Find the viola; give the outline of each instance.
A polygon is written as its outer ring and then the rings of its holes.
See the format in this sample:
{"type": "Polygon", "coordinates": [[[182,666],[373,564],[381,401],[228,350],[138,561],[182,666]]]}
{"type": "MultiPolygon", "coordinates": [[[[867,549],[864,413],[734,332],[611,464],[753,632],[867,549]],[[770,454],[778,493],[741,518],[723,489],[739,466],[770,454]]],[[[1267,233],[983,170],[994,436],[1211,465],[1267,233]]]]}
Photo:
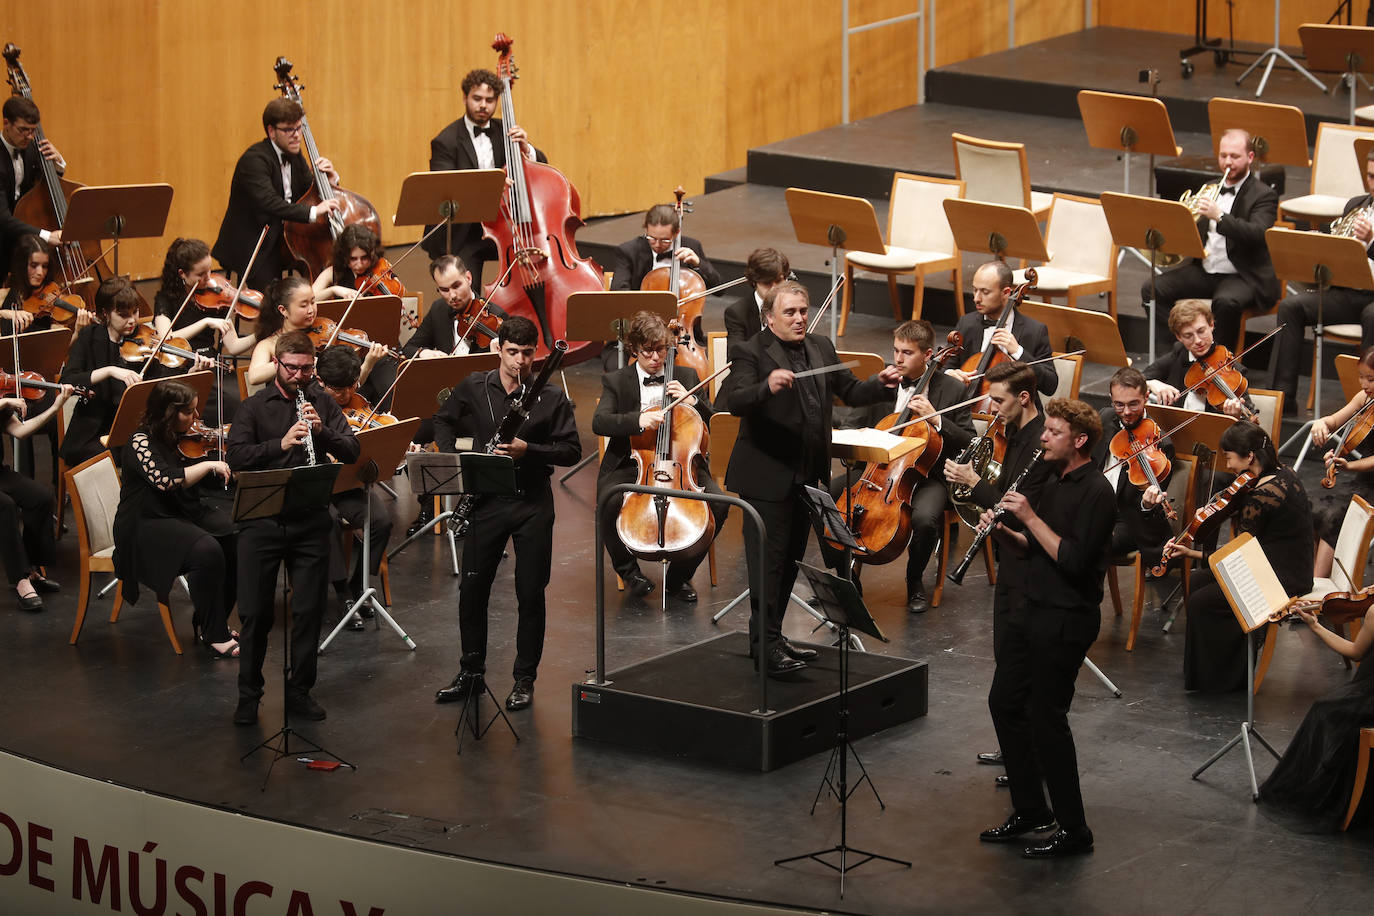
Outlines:
{"type": "MultiPolygon", "coordinates": [[[[992,343],[990,334],[986,347],[976,354],[969,357],[960,368],[964,372],[978,377],[970,381],[964,395],[965,399],[981,394],[985,398],[973,405],[973,411],[979,413],[991,413],[991,401],[986,397],[990,386],[986,373],[994,366],[1010,361],[1010,357],[998,346],[992,343]]],[[[1015,289],[1005,303],[993,330],[994,335],[997,330],[1009,328],[1015,313],[1028,289],[1035,287],[1038,275],[1033,267],[1025,270],[1025,281],[1015,289]]]]}
{"type": "MultiPolygon", "coordinates": [[[[38,372],[31,370],[20,372],[18,378],[12,373],[0,370],[0,396],[18,396],[27,401],[40,401],[48,390],[60,390],[63,386],[59,383],[49,382],[38,372]]],[[[73,387],[74,393],[84,401],[94,397],[94,393],[91,389],[82,387],[73,387]]]]}
{"type": "MultiPolygon", "coordinates": [[[[1171,464],[1167,456],[1158,444],[1161,440],[1161,432],[1157,424],[1149,417],[1143,417],[1133,428],[1125,426],[1109,441],[1109,450],[1117,461],[1126,463],[1130,483],[1143,491],[1153,486],[1163,493],[1164,487],[1161,481],[1170,475],[1171,464]]],[[[1177,514],[1166,494],[1162,504],[1167,517],[1176,521],[1177,514]]]]}
{"type": "Polygon", "coordinates": [[[63,292],[63,288],[54,281],[49,281],[24,300],[22,304],[23,309],[36,317],[50,317],[54,322],[69,327],[73,326],[80,310],[85,308],[85,302],[78,296],[63,292]]]}
{"type": "Polygon", "coordinates": [[[1325,488],[1333,488],[1339,467],[1333,459],[1344,458],[1363,443],[1374,424],[1374,399],[1370,399],[1343,425],[1340,437],[1326,460],[1326,472],[1320,483],[1325,488]]]}
{"type": "MultiPolygon", "coordinates": [[[[329,318],[318,317],[313,325],[303,329],[311,339],[317,349],[322,349],[331,344],[331,337],[334,344],[346,344],[362,350],[370,349],[373,343],[364,331],[356,329],[344,329],[335,334],[337,323],[329,318]]],[[[400,361],[406,360],[406,356],[399,350],[387,346],[386,351],[388,355],[400,361]]]]}
{"type": "MultiPolygon", "coordinates": [[[[199,356],[184,337],[168,336],[159,343],[160,334],[150,323],[140,323],[120,346],[121,357],[128,362],[145,362],[155,353],[158,362],[167,368],[176,369],[182,368],[187,362],[199,356]]],[[[227,360],[215,359],[214,363],[216,368],[223,371],[235,371],[232,363],[227,360]]]]}
{"type": "Polygon", "coordinates": [[[223,456],[230,428],[229,424],[214,427],[206,426],[198,417],[185,432],[179,435],[177,443],[178,452],[184,457],[191,460],[200,460],[212,454],[223,456]]]}
{"type": "MultiPolygon", "coordinates": [[[[334,242],[347,225],[360,223],[367,226],[377,237],[381,238],[381,222],[376,210],[367,199],[352,191],[332,186],[328,177],[317,165],[320,156],[307,120],[303,115],[301,123],[302,139],[306,161],[312,172],[312,186],[295,203],[313,206],[332,199],[340,201],[341,210],[328,213],[326,222],[303,223],[288,221],[284,223],[282,242],[287,266],[298,268],[312,279],[331,263],[334,242]]],[[[273,68],[279,80],[275,86],[284,97],[304,106],[301,98],[299,78],[291,73],[293,64],[283,56],[275,61],[273,68]]]]}
{"type": "Polygon", "coordinates": [[[1185,375],[1185,384],[1188,390],[1196,390],[1205,395],[1208,404],[1218,410],[1230,399],[1241,400],[1244,417],[1251,422],[1258,422],[1258,416],[1246,395],[1248,383],[1244,375],[1240,371],[1227,348],[1218,344],[1205,356],[1196,360],[1185,375]]]}
{"type": "MultiPolygon", "coordinates": [[[[902,427],[901,436],[920,440],[916,448],[888,462],[871,464],[860,479],[849,489],[844,506],[850,513],[850,525],[857,541],[867,549],[862,562],[872,565],[887,563],[902,555],[911,537],[911,496],[919,482],[928,476],[939,458],[943,445],[942,437],[930,421],[925,420],[902,427]]],[[[911,421],[915,414],[912,404],[917,394],[926,394],[935,375],[943,369],[945,363],[955,361],[961,352],[962,338],[953,330],[947,338],[947,344],[932,356],[902,411],[885,416],[875,428],[886,429],[911,421]]]]}
{"type": "Polygon", "coordinates": [[[350,428],[357,432],[394,424],[399,421],[393,414],[378,411],[374,412],[371,403],[354,389],[348,403],[341,408],[350,428]]]}
{"type": "Polygon", "coordinates": [[[1374,602],[1374,585],[1370,585],[1353,592],[1346,591],[1330,593],[1319,599],[1296,599],[1281,609],[1270,615],[1270,622],[1278,622],[1300,611],[1306,611],[1325,618],[1333,625],[1343,625],[1363,617],[1374,602]]]}
{"type": "MultiPolygon", "coordinates": [[[[705,501],[639,493],[627,493],[616,521],[616,531],[627,548],[635,556],[650,560],[668,561],[698,557],[707,550],[715,534],[715,521],[709,505],[705,501]]],[[[673,379],[676,345],[670,341],[663,371],[665,382],[659,407],[666,412],[658,429],[637,434],[630,439],[632,454],[638,468],[636,483],[643,486],[703,493],[705,486],[697,479],[697,461],[709,453],[709,431],[699,412],[693,407],[682,405],[669,409],[671,398],[667,390],[667,380],[673,379]]]]}
{"type": "MultiPolygon", "coordinates": [[[[543,163],[526,161],[519,144],[503,136],[508,182],[497,221],[483,223],[483,238],[492,240],[498,250],[502,280],[484,293],[507,315],[528,316],[542,331],[536,357],[547,357],[555,340],[567,337],[566,301],[572,292],[604,292],[603,270],[593,260],[579,256],[574,235],[583,224],[579,194],[557,169],[543,163]]],[[[512,39],[498,33],[492,47],[499,52],[498,74],[503,87],[500,99],[504,129],[508,131],[516,125],[512,89],[516,70],[511,53],[512,39]]],[[[595,352],[588,341],[569,342],[568,357],[588,358],[595,352]]]]}
{"type": "Polygon", "coordinates": [[[1169,561],[1180,552],[1180,548],[1192,546],[1209,539],[1232,509],[1232,505],[1236,497],[1254,486],[1259,477],[1243,471],[1231,484],[1220,492],[1208,503],[1197,510],[1184,531],[1165,546],[1159,564],[1152,568],[1151,573],[1158,578],[1166,574],[1169,561]]]}
{"type": "MultiPolygon", "coordinates": [[[[974,437],[954,461],[958,464],[968,464],[978,476],[994,485],[999,481],[1008,445],[1003,417],[999,413],[993,418],[984,435],[974,437]]],[[[952,504],[960,518],[969,528],[977,530],[984,507],[974,501],[972,485],[949,483],[948,487],[952,504]]]]}
{"type": "Polygon", "coordinates": [[[259,317],[262,301],[262,293],[245,288],[240,291],[219,274],[213,274],[205,287],[197,289],[192,298],[199,308],[205,311],[218,312],[226,311],[232,306],[234,314],[246,320],[255,320],[259,317]]]}
{"type": "MultiPolygon", "coordinates": [[[[499,329],[503,323],[503,319],[491,313],[488,308],[489,301],[473,297],[454,315],[460,327],[460,340],[469,340],[471,349],[482,351],[489,350],[492,343],[496,340],[499,329]]],[[[454,341],[456,351],[458,341],[454,341]]]]}

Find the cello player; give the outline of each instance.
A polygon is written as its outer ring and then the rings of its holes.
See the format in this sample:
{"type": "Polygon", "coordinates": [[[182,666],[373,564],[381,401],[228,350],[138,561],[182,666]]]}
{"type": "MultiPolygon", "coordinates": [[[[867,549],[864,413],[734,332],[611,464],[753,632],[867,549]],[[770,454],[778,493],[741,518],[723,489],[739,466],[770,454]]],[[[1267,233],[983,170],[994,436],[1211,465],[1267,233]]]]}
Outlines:
{"type": "MultiPolygon", "coordinates": [[[[1001,261],[989,261],[977,268],[973,277],[975,311],[964,314],[954,327],[964,340],[965,356],[996,346],[1011,359],[1036,364],[1030,367],[1036,376],[1038,390],[1046,396],[1053,395],[1059,381],[1051,359],[1052,350],[1046,326],[1037,320],[1017,311],[1007,327],[995,329],[1013,292],[1013,275],[1010,267],[1001,261]]],[[[947,374],[958,380],[968,382],[970,375],[959,369],[950,369],[947,374]]]]}

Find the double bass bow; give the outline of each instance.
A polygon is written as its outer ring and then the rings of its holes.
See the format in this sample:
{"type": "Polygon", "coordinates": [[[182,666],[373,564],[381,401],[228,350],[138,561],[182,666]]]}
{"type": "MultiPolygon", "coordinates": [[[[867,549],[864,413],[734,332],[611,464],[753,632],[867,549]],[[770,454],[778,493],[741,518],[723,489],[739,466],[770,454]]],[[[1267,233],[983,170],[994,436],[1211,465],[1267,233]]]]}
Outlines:
{"type": "MultiPolygon", "coordinates": [[[[581,225],[579,193],[558,170],[545,163],[527,161],[519,142],[512,140],[508,133],[516,124],[512,93],[517,70],[511,52],[513,40],[499,32],[491,46],[499,53],[498,74],[502,84],[501,101],[505,163],[508,180],[497,221],[483,222],[483,238],[492,240],[499,254],[502,279],[485,291],[486,297],[508,315],[521,315],[534,321],[542,333],[536,357],[547,357],[558,339],[564,339],[567,331],[566,301],[571,292],[604,292],[603,270],[592,259],[579,256],[574,237],[581,225]]],[[[588,341],[568,342],[567,355],[576,361],[590,355],[588,341]]]]}
{"type": "MultiPolygon", "coordinates": [[[[986,377],[989,369],[996,365],[1009,361],[1010,357],[998,346],[992,343],[989,336],[987,345],[977,354],[969,357],[961,367],[962,372],[978,375],[975,379],[970,380],[965,396],[970,397],[976,394],[986,395],[990,384],[986,377]]],[[[1035,268],[1026,268],[1024,282],[1014,289],[1010,297],[1004,302],[1002,311],[993,328],[993,334],[1000,330],[1009,328],[1015,313],[1028,289],[1034,288],[1038,282],[1035,268]]],[[[985,399],[973,407],[976,413],[990,413],[990,402],[985,399]]]]}
{"type": "MultiPolygon", "coordinates": [[[[340,210],[327,213],[327,222],[301,223],[289,221],[284,223],[282,241],[285,263],[314,279],[331,262],[334,241],[348,224],[362,223],[380,238],[381,224],[377,212],[371,203],[356,192],[332,186],[328,177],[318,166],[319,154],[307,119],[303,113],[301,121],[301,134],[305,158],[312,174],[312,186],[295,203],[312,206],[335,198],[341,205],[340,210]]],[[[279,81],[273,86],[286,98],[297,103],[304,111],[299,78],[291,73],[293,64],[281,55],[272,66],[279,81]]]]}

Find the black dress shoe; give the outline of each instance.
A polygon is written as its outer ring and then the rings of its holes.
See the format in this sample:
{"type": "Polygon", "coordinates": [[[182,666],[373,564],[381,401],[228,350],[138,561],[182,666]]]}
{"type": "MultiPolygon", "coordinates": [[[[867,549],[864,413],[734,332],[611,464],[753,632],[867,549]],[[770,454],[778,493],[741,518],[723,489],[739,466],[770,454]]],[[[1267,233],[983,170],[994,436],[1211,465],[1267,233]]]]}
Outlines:
{"type": "Polygon", "coordinates": [[[805,662],[793,658],[788,655],[783,645],[780,644],[766,651],[765,658],[768,677],[787,678],[806,668],[805,662]]]}
{"type": "Polygon", "coordinates": [[[929,607],[929,601],[928,597],[921,588],[917,588],[909,597],[907,603],[907,610],[911,613],[917,614],[926,612],[929,607]]]}
{"type": "Polygon", "coordinates": [[[515,681],[509,694],[505,701],[505,708],[509,711],[518,711],[528,708],[532,703],[532,696],[534,689],[534,682],[532,678],[520,678],[515,681]]]}
{"type": "Polygon", "coordinates": [[[286,709],[289,715],[304,718],[311,721],[323,721],[326,717],[326,710],[308,694],[289,695],[286,701],[286,709]]]}
{"type": "Polygon", "coordinates": [[[257,724],[258,716],[259,700],[240,698],[236,710],[233,716],[233,723],[237,726],[249,726],[257,724]]]}
{"type": "Polygon", "coordinates": [[[654,583],[641,573],[635,573],[624,579],[626,589],[633,595],[637,597],[643,597],[648,595],[654,591],[654,583]]]}
{"type": "Polygon", "coordinates": [[[1021,855],[1026,858],[1052,858],[1089,853],[1093,851],[1093,833],[1086,827],[1068,829],[1059,829],[1042,844],[1026,847],[1021,855]]]}
{"type": "Polygon", "coordinates": [[[359,614],[349,614],[350,609],[356,600],[350,593],[339,593],[340,619],[347,619],[344,629],[355,632],[364,631],[365,627],[359,614]]]}
{"type": "Polygon", "coordinates": [[[977,754],[977,760],[979,764],[1003,766],[1004,762],[1001,750],[994,752],[985,752],[977,754]]]}
{"type": "Polygon", "coordinates": [[[433,524],[432,501],[421,499],[421,508],[419,514],[408,528],[406,533],[407,537],[411,537],[433,524]]]}
{"type": "Polygon", "coordinates": [[[1030,818],[1019,814],[1013,814],[1001,825],[982,831],[979,837],[982,842],[996,843],[1011,842],[1028,833],[1043,832],[1055,828],[1055,821],[1052,815],[1047,812],[1030,818]]]}
{"type": "Polygon", "coordinates": [[[43,599],[36,592],[28,596],[17,596],[17,606],[19,610],[27,612],[40,612],[44,610],[44,606],[43,599]]]}
{"type": "Polygon", "coordinates": [[[689,580],[675,587],[667,587],[667,597],[687,603],[694,603],[698,601],[698,594],[689,580]]]}
{"type": "Polygon", "coordinates": [[[35,572],[28,577],[30,582],[38,592],[54,593],[61,591],[62,585],[58,582],[45,577],[35,572]]]}
{"type": "Polygon", "coordinates": [[[1009,788],[1010,781],[1009,780],[1009,776],[1003,774],[995,777],[995,786],[998,788],[1009,788]]]}
{"type": "Polygon", "coordinates": [[[796,645],[784,637],[782,644],[783,651],[792,659],[804,662],[812,661],[818,658],[819,654],[817,650],[810,648],[796,645]]]}
{"type": "Polygon", "coordinates": [[[472,691],[481,691],[483,683],[483,675],[475,672],[465,671],[460,671],[450,685],[437,691],[435,697],[435,704],[443,704],[464,701],[472,691]]]}

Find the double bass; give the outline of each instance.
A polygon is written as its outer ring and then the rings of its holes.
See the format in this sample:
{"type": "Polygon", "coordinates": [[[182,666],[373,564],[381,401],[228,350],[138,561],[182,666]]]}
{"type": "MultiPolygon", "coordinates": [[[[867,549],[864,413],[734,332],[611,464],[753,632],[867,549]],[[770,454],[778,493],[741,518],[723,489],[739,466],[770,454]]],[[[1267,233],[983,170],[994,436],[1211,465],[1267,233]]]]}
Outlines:
{"type": "MultiPolygon", "coordinates": [[[[991,341],[990,336],[987,345],[978,355],[970,356],[960,368],[964,372],[979,376],[969,381],[964,398],[982,395],[984,399],[973,405],[973,411],[977,413],[989,413],[991,406],[987,395],[990,385],[986,376],[989,369],[996,365],[1009,361],[1010,357],[991,341]]],[[[1002,311],[993,329],[994,334],[999,330],[1009,328],[1015,313],[1028,289],[1036,287],[1037,275],[1035,268],[1026,268],[1025,281],[1016,288],[1004,304],[1002,311]]]]}
{"type": "MultiPolygon", "coordinates": [[[[483,238],[493,241],[498,252],[502,280],[485,290],[486,297],[508,315],[520,315],[532,319],[542,332],[536,358],[546,357],[556,340],[566,338],[566,300],[572,292],[604,292],[603,272],[594,260],[578,255],[574,235],[581,226],[579,193],[560,172],[547,164],[527,161],[519,144],[507,134],[516,125],[512,93],[516,70],[511,51],[513,40],[499,32],[491,46],[499,53],[498,74],[502,84],[501,100],[507,180],[498,220],[483,223],[483,238]]],[[[592,356],[589,341],[568,342],[568,355],[573,362],[592,356]]]]}
{"type": "MultiPolygon", "coordinates": [[[[284,265],[295,269],[313,279],[332,261],[333,243],[347,225],[362,223],[380,238],[381,224],[377,212],[371,203],[356,192],[331,186],[328,176],[316,165],[320,156],[307,120],[303,113],[301,121],[301,133],[306,161],[312,172],[312,186],[294,203],[314,206],[327,200],[338,199],[341,210],[328,213],[326,222],[301,223],[290,221],[284,223],[282,240],[284,265]]],[[[304,112],[299,78],[291,73],[292,63],[281,55],[272,66],[279,80],[274,86],[286,98],[299,104],[304,112]]]]}
{"type": "MultiPolygon", "coordinates": [[[[61,231],[66,221],[69,196],[84,185],[61,178],[53,161],[39,155],[41,180],[16,202],[13,214],[19,220],[43,230],[61,231]]],[[[104,261],[97,243],[63,242],[55,246],[55,273],[64,292],[79,288],[82,299],[91,306],[99,282],[114,274],[104,261]]],[[[21,50],[10,42],[2,51],[7,64],[8,80],[14,94],[32,100],[31,84],[19,60],[21,50]]],[[[40,124],[33,141],[40,145],[46,138],[40,124]]]]}

